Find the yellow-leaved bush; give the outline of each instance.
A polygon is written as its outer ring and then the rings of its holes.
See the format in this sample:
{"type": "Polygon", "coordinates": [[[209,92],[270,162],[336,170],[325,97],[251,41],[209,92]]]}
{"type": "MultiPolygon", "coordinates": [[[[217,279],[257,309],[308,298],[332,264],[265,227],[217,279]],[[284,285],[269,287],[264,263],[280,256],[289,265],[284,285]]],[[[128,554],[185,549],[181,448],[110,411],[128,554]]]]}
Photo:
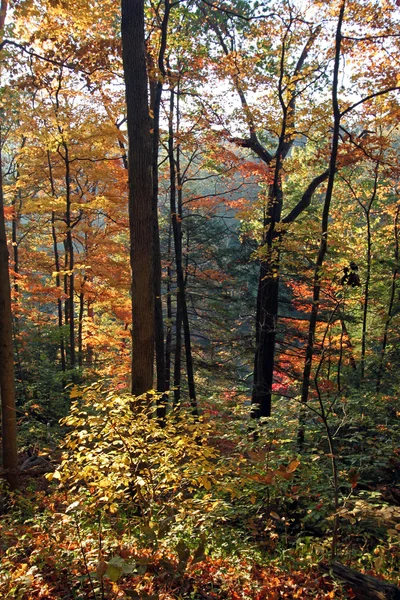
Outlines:
{"type": "Polygon", "coordinates": [[[119,508],[137,508],[144,522],[150,523],[155,513],[160,514],[165,507],[176,511],[189,510],[196,497],[209,491],[223,474],[218,464],[218,452],[208,442],[212,432],[211,425],[183,410],[172,412],[163,422],[156,418],[154,406],[158,397],[154,394],[138,397],[102,389],[102,385],[97,383],[83,390],[78,397],[76,391],[69,415],[61,422],[70,429],[65,439],[61,464],[55,473],[49,474],[49,479],[59,480],[61,486],[67,488],[72,496],[85,500],[86,507],[96,509],[103,508],[115,513],[119,508]]]}

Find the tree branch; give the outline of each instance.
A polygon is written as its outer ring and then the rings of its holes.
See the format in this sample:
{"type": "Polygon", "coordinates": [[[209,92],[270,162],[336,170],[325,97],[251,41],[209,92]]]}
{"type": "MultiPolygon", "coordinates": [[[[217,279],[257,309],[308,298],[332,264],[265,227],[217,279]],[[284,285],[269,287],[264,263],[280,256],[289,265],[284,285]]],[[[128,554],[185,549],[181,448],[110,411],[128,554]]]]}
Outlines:
{"type": "Polygon", "coordinates": [[[340,117],[342,117],[349,112],[358,106],[367,101],[374,98],[388,93],[392,91],[400,90],[400,86],[393,86],[367,96],[347,108],[340,113],[340,117]]]}
{"type": "Polygon", "coordinates": [[[318,176],[314,178],[304,193],[302,197],[298,203],[286,217],[282,219],[282,223],[291,223],[310,205],[312,197],[314,193],[320,184],[327,180],[329,176],[329,169],[328,169],[318,176]]]}
{"type": "Polygon", "coordinates": [[[274,157],[258,140],[257,135],[253,135],[249,138],[230,138],[229,141],[241,147],[250,149],[258,155],[267,165],[272,161],[274,157]]]}

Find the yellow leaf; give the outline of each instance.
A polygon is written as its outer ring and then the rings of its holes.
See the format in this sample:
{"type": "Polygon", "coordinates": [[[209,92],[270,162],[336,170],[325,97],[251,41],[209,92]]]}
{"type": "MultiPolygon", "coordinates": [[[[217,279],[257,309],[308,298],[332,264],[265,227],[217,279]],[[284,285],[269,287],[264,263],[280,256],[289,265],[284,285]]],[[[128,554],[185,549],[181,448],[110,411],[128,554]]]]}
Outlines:
{"type": "Polygon", "coordinates": [[[211,483],[209,479],[207,477],[203,476],[200,479],[201,484],[203,485],[206,490],[210,490],[211,488],[211,483]]]}
{"type": "Polygon", "coordinates": [[[79,397],[83,394],[82,393],[78,388],[77,386],[74,386],[71,391],[70,393],[70,397],[71,399],[79,397]]]}

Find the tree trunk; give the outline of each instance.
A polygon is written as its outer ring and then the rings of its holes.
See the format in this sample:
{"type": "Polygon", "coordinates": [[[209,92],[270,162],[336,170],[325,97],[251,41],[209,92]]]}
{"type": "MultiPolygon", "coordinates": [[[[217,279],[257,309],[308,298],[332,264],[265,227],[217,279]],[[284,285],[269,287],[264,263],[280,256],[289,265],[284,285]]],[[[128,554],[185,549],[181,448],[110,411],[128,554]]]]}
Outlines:
{"type": "Polygon", "coordinates": [[[335,41],[335,58],[332,91],[333,121],[334,119],[333,127],[332,144],[330,157],[328,181],[323,210],[321,225],[321,236],[319,249],[316,262],[313,283],[313,300],[310,318],[306,353],[302,384],[301,406],[299,418],[298,443],[300,450],[303,446],[305,433],[304,426],[305,409],[307,404],[309,392],[312,362],[314,352],[315,336],[316,327],[319,309],[321,286],[322,268],[328,247],[328,231],[330,204],[332,199],[336,168],[338,151],[341,116],[338,101],[338,84],[341,42],[342,38],[341,29],[345,6],[345,0],[343,0],[340,10],[335,41]]]}
{"type": "MultiPolygon", "coordinates": [[[[178,207],[176,203],[176,173],[174,151],[173,117],[174,111],[174,90],[171,88],[169,123],[168,153],[169,157],[170,173],[170,185],[171,217],[174,241],[177,283],[177,316],[177,324],[182,322],[184,335],[186,364],[187,370],[189,397],[193,412],[197,415],[197,404],[194,377],[193,363],[191,347],[190,325],[188,316],[182,255],[182,230],[181,226],[182,218],[182,197],[178,193],[178,207]]],[[[178,191],[181,191],[182,186],[179,180],[178,191]]],[[[180,334],[177,327],[177,335],[180,334]]]]}
{"type": "Polygon", "coordinates": [[[69,335],[69,352],[70,364],[71,370],[75,368],[76,361],[75,350],[75,326],[74,303],[74,253],[72,233],[71,204],[72,204],[71,191],[71,182],[70,169],[69,150],[67,145],[64,141],[63,145],[65,153],[63,157],[65,166],[66,209],[65,214],[66,236],[65,242],[66,256],[66,268],[68,272],[66,276],[68,295],[66,302],[68,315],[69,335]]]}
{"type": "Polygon", "coordinates": [[[126,89],[127,121],[129,145],[128,163],[129,191],[130,257],[132,273],[132,378],[131,390],[133,395],[140,395],[153,388],[153,365],[155,330],[154,321],[154,271],[153,267],[154,229],[154,213],[152,203],[153,194],[152,183],[152,146],[148,100],[144,20],[144,0],[121,0],[122,13],[121,30],[124,77],[126,89]]]}
{"type": "Polygon", "coordinates": [[[362,337],[360,368],[361,372],[360,374],[361,382],[363,382],[365,375],[366,344],[367,338],[367,324],[369,301],[369,291],[371,275],[372,247],[371,220],[371,209],[377,193],[378,177],[379,162],[377,162],[375,170],[374,186],[372,195],[367,205],[365,205],[359,201],[365,215],[367,228],[367,269],[365,281],[364,301],[363,306],[362,337]]]}
{"type": "MultiPolygon", "coordinates": [[[[55,220],[56,218],[55,211],[52,211],[51,224],[54,258],[55,262],[56,280],[56,284],[57,290],[61,291],[60,267],[60,263],[57,238],[57,234],[55,226],[55,220]]],[[[62,302],[61,298],[57,298],[57,302],[58,324],[60,340],[60,358],[62,371],[65,375],[66,367],[66,362],[64,338],[63,325],[63,319],[62,302]]],[[[50,152],[48,150],[47,156],[49,171],[49,175],[52,197],[55,198],[55,192],[54,181],[50,156],[50,152]]],[[[66,384],[65,378],[63,381],[63,389],[66,384]]]]}
{"type": "Polygon", "coordinates": [[[6,478],[11,489],[16,489],[18,485],[17,470],[18,466],[16,416],[16,399],[14,373],[14,365],[12,327],[11,294],[8,262],[9,258],[6,236],[4,213],[1,150],[0,153],[0,383],[2,418],[2,443],[3,467],[6,474],[6,478]]]}
{"type": "Polygon", "coordinates": [[[394,219],[394,227],[395,249],[394,253],[395,261],[395,265],[393,271],[390,296],[389,301],[388,311],[385,323],[379,364],[376,385],[376,393],[380,392],[382,378],[383,374],[384,362],[388,338],[389,326],[392,319],[399,269],[399,223],[400,207],[398,207],[394,219]]]}
{"type": "Polygon", "coordinates": [[[271,402],[274,368],[274,361],[278,313],[279,265],[279,256],[273,257],[274,249],[269,247],[269,258],[261,261],[257,299],[256,320],[256,348],[254,364],[254,378],[252,400],[252,414],[253,418],[268,417],[271,413],[271,402]]]}
{"type": "Polygon", "coordinates": [[[166,384],[166,390],[170,391],[171,369],[171,357],[172,335],[172,308],[171,285],[172,272],[171,265],[171,257],[172,226],[170,222],[168,234],[168,254],[167,259],[168,263],[167,270],[167,288],[166,292],[167,310],[166,342],[165,347],[165,362],[166,384]]]}

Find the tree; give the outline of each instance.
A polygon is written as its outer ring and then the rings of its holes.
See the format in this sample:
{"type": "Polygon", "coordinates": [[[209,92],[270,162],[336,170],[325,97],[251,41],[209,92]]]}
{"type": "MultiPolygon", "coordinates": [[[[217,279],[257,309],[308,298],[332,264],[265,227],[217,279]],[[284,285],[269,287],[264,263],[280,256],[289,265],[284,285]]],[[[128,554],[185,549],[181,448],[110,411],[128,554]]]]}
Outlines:
{"type": "Polygon", "coordinates": [[[126,88],[127,119],[129,146],[128,164],[129,180],[129,210],[131,246],[130,255],[132,274],[132,380],[131,390],[133,394],[140,395],[151,389],[153,384],[154,328],[154,310],[153,259],[154,237],[152,200],[153,196],[152,179],[152,144],[148,103],[146,59],[144,24],[144,0],[122,0],[122,18],[121,25],[124,75],[126,88]]]}
{"type": "MultiPolygon", "coordinates": [[[[2,141],[0,132],[0,385],[2,416],[2,442],[3,466],[7,480],[11,489],[16,489],[18,485],[17,469],[18,465],[15,390],[14,371],[14,361],[12,327],[11,296],[9,270],[9,256],[6,236],[4,212],[3,187],[1,149],[2,141]]],[[[0,11],[0,41],[2,40],[8,1],[2,0],[0,11]]]]}

